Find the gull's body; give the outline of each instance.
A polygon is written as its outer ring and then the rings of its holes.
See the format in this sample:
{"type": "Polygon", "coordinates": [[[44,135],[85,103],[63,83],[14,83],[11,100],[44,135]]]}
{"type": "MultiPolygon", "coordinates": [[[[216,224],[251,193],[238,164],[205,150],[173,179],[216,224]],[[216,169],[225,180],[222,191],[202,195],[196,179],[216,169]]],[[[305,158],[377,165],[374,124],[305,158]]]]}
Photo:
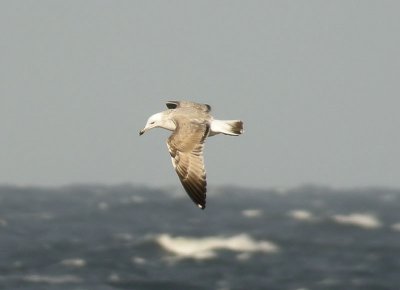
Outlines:
{"type": "Polygon", "coordinates": [[[179,177],[182,184],[189,196],[200,208],[204,209],[206,202],[206,174],[204,166],[203,152],[204,142],[208,136],[213,136],[220,133],[236,136],[242,134],[243,130],[243,121],[235,120],[226,121],[222,120],[215,120],[210,114],[211,108],[209,105],[196,103],[187,101],[169,101],[167,104],[168,110],[152,115],[148,120],[144,129],[140,131],[140,135],[151,128],[160,127],[169,130],[173,132],[166,142],[170,153],[173,165],[179,177]]]}

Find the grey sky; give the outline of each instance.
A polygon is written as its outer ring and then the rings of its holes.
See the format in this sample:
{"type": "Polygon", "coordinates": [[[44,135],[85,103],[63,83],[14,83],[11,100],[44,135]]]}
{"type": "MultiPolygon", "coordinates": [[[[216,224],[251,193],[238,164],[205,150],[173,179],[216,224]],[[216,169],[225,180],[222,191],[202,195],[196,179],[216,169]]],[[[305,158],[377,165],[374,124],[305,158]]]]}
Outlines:
{"type": "Polygon", "coordinates": [[[169,132],[156,129],[139,138],[138,133],[150,115],[165,109],[164,101],[171,99],[189,99],[210,104],[216,117],[223,119],[241,118],[245,123],[245,134],[240,137],[219,136],[208,139],[205,150],[205,159],[210,185],[231,184],[256,187],[293,186],[308,182],[337,186],[367,186],[371,185],[400,186],[400,16],[400,2],[396,1],[0,1],[0,134],[0,183],[59,185],[72,182],[135,183],[156,186],[180,184],[172,168],[165,142],[169,132]]]}

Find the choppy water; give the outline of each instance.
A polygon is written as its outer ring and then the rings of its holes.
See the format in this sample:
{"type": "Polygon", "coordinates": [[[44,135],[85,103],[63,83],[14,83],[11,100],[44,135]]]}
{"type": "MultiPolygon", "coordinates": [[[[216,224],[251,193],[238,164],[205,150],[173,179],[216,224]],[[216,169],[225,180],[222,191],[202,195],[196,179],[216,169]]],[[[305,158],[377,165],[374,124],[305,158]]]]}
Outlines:
{"type": "Polygon", "coordinates": [[[350,190],[335,190],[317,187],[304,187],[287,191],[245,189],[228,187],[209,190],[207,210],[199,210],[178,187],[175,193],[124,185],[120,186],[72,186],[60,188],[37,188],[5,186],[0,187],[0,289],[67,289],[72,290],[151,289],[176,290],[180,289],[251,290],[263,289],[274,290],[356,289],[393,290],[400,289],[400,190],[380,189],[350,190]]]}

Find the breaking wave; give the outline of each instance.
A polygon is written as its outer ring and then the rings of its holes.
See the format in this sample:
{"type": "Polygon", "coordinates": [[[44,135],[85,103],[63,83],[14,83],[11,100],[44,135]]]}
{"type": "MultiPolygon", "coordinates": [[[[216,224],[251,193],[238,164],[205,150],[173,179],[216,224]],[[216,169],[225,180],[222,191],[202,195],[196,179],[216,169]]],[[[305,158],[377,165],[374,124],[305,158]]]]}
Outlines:
{"type": "Polygon", "coordinates": [[[335,215],[332,217],[335,222],[342,224],[344,224],[356,226],[366,229],[375,229],[381,227],[381,222],[374,216],[370,214],[352,213],[354,214],[344,215],[335,215]]]}
{"type": "Polygon", "coordinates": [[[73,258],[69,259],[65,259],[60,262],[63,265],[69,267],[80,268],[86,266],[86,261],[84,259],[78,258],[73,258]]]}
{"type": "Polygon", "coordinates": [[[241,213],[244,217],[251,218],[256,218],[262,216],[263,212],[262,210],[258,209],[244,209],[246,210],[242,210],[241,213]]]}
{"type": "Polygon", "coordinates": [[[307,221],[313,220],[314,218],[313,214],[310,212],[306,210],[293,210],[288,213],[288,214],[290,217],[296,220],[307,221]]]}
{"type": "Polygon", "coordinates": [[[268,253],[276,253],[280,248],[275,244],[269,241],[264,240],[260,241],[255,240],[247,234],[241,234],[230,237],[224,237],[214,236],[203,238],[179,237],[173,237],[168,234],[161,234],[156,239],[157,243],[163,248],[181,258],[206,259],[213,258],[217,255],[216,251],[223,249],[243,253],[259,252],[268,253]]]}
{"type": "Polygon", "coordinates": [[[72,275],[49,276],[41,275],[28,275],[23,277],[23,280],[27,282],[37,283],[56,284],[74,283],[78,283],[82,282],[82,279],[76,276],[72,275]]]}
{"type": "Polygon", "coordinates": [[[399,231],[400,233],[400,222],[399,222],[397,223],[396,223],[392,225],[391,226],[392,230],[397,231],[399,231]]]}

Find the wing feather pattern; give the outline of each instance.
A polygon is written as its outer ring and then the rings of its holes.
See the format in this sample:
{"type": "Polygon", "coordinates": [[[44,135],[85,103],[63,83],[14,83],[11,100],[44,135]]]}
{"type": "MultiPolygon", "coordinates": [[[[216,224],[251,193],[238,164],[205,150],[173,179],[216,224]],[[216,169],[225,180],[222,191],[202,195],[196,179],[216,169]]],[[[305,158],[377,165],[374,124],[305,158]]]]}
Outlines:
{"type": "Polygon", "coordinates": [[[200,208],[204,209],[206,205],[206,186],[207,186],[203,155],[204,141],[208,135],[210,128],[209,124],[205,122],[201,123],[195,120],[186,119],[179,122],[177,122],[177,127],[173,134],[168,138],[167,143],[173,165],[180,180],[185,190],[189,196],[200,208]]]}

